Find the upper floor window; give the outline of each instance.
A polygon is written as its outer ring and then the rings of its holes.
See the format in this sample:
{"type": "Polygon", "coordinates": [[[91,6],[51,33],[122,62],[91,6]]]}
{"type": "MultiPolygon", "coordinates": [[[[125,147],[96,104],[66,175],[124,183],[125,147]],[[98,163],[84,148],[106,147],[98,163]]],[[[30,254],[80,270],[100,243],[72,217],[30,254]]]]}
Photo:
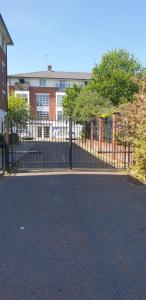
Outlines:
{"type": "Polygon", "coordinates": [[[39,106],[46,106],[44,107],[49,106],[49,95],[47,94],[36,94],[36,105],[39,106]]]}
{"type": "Polygon", "coordinates": [[[46,85],[46,79],[40,79],[39,84],[41,87],[45,87],[46,85]]]}
{"type": "Polygon", "coordinates": [[[61,91],[65,90],[65,81],[60,81],[60,87],[59,85],[60,90],[63,90],[61,91]]]}
{"type": "Polygon", "coordinates": [[[57,107],[62,107],[62,103],[64,95],[57,95],[57,107]]]}
{"type": "Polygon", "coordinates": [[[25,83],[25,79],[24,78],[20,78],[19,81],[19,83],[24,84],[25,83]]]}
{"type": "Polygon", "coordinates": [[[71,83],[67,83],[64,81],[60,81],[60,82],[56,84],[56,86],[59,90],[60,91],[64,92],[66,89],[71,87],[71,83]]]}

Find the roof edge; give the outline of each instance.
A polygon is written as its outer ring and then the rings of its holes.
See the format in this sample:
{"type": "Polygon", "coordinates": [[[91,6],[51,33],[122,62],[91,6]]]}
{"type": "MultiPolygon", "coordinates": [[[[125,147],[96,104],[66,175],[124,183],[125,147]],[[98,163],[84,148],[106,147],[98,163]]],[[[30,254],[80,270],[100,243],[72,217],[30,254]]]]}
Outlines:
{"type": "Polygon", "coordinates": [[[13,41],[10,35],[5,23],[3,18],[1,14],[0,15],[0,22],[1,22],[4,29],[8,37],[9,43],[6,44],[8,45],[14,45],[13,41]]]}
{"type": "MultiPolygon", "coordinates": [[[[42,72],[46,73],[46,76],[48,72],[49,74],[53,73],[52,74],[58,73],[56,74],[57,76],[59,72],[60,73],[64,74],[63,73],[67,74],[65,73],[72,74],[79,74],[88,75],[92,75],[92,72],[78,72],[62,71],[54,71],[50,72],[46,71],[35,71],[37,72],[33,71],[35,72],[24,73],[10,74],[8,74],[8,77],[14,78],[19,77],[32,78],[36,78],[40,77],[40,78],[44,77],[43,74],[38,74],[40,73],[44,73],[42,72]],[[39,75],[41,76],[38,76],[39,75]]],[[[58,76],[58,77],[55,78],[58,79],[63,78],[61,77],[58,76]]],[[[74,77],[71,77],[71,78],[69,76],[68,79],[70,78],[71,79],[74,77]]],[[[76,75],[74,78],[75,79],[76,79],[76,75]]],[[[45,77],[47,78],[47,76],[45,77]]]]}

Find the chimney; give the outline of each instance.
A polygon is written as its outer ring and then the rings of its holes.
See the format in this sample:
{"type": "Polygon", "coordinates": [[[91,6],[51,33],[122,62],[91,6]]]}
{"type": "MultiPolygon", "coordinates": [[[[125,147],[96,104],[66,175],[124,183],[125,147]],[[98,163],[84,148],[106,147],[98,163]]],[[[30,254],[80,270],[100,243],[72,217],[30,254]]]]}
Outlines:
{"type": "Polygon", "coordinates": [[[48,65],[48,71],[51,72],[52,72],[52,65],[48,65]]]}

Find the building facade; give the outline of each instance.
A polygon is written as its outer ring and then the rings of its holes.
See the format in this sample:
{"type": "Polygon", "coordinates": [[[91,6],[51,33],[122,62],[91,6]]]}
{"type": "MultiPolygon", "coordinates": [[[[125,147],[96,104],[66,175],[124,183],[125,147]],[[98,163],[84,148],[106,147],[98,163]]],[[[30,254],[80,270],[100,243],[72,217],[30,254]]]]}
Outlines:
{"type": "Polygon", "coordinates": [[[39,123],[49,120],[49,127],[43,126],[39,126],[38,131],[38,136],[46,136],[48,131],[48,136],[50,135],[50,131],[55,133],[57,130],[61,132],[61,125],[63,121],[63,117],[62,100],[65,94],[65,89],[72,86],[75,83],[81,86],[85,86],[91,78],[91,73],[73,72],[57,72],[52,70],[52,66],[50,64],[47,71],[29,73],[12,75],[8,76],[9,88],[9,94],[22,97],[27,100],[30,105],[31,110],[32,114],[39,123]]]}
{"type": "Polygon", "coordinates": [[[4,118],[7,113],[8,106],[7,95],[7,46],[9,45],[13,45],[13,42],[8,31],[3,19],[1,15],[0,16],[0,133],[1,131],[1,125],[4,118]]]}

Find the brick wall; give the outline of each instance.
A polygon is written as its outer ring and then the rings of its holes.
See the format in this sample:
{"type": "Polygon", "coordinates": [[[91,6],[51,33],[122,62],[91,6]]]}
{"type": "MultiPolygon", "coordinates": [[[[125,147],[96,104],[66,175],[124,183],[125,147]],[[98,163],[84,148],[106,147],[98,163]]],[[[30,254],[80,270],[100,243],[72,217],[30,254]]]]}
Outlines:
{"type": "Polygon", "coordinates": [[[32,110],[32,114],[35,115],[36,113],[36,95],[34,94],[39,93],[45,93],[49,94],[49,115],[51,120],[55,120],[56,116],[56,94],[57,90],[56,88],[40,87],[30,87],[30,105],[32,110]]]}
{"type": "Polygon", "coordinates": [[[6,55],[1,47],[0,48],[0,109],[5,110],[3,111],[7,111],[7,100],[6,96],[7,88],[7,80],[6,76],[7,72],[6,67],[6,55]],[[5,91],[5,97],[3,100],[3,92],[1,91],[5,91]],[[5,68],[2,67],[2,61],[5,65],[5,68]]]}

